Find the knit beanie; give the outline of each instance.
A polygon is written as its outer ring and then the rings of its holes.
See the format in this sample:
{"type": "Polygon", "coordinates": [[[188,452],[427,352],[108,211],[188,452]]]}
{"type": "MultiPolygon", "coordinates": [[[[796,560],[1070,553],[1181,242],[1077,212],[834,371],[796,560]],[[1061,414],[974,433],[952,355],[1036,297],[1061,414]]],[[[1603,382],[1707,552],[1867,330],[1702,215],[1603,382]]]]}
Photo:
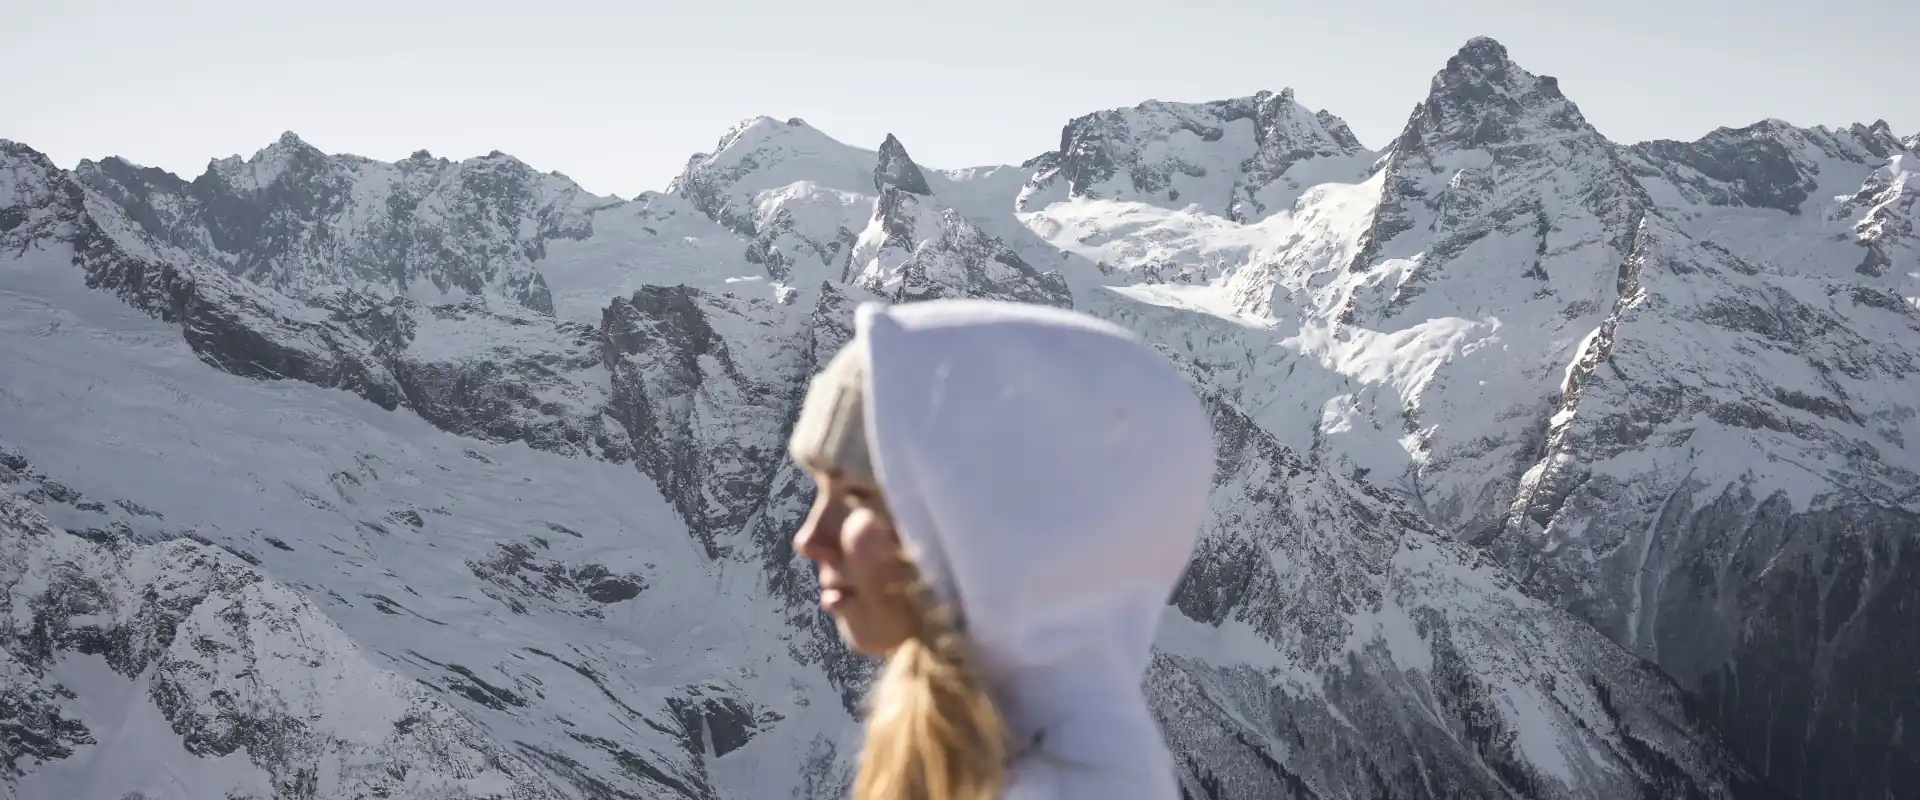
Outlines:
{"type": "Polygon", "coordinates": [[[865,342],[857,337],[844,346],[811,381],[789,442],[789,454],[800,465],[833,470],[842,478],[877,488],[866,436],[864,399],[867,358],[865,342]]]}

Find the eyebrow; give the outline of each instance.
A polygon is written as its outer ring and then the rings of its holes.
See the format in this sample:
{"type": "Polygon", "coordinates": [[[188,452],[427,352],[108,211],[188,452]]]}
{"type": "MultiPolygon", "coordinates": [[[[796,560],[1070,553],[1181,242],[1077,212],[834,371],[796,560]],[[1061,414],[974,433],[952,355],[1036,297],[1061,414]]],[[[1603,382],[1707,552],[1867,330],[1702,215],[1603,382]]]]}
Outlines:
{"type": "Polygon", "coordinates": [[[879,486],[847,480],[843,470],[811,460],[809,460],[801,465],[813,473],[819,473],[815,477],[816,483],[820,483],[819,477],[823,477],[845,483],[844,493],[868,499],[883,500],[884,494],[879,486]]]}

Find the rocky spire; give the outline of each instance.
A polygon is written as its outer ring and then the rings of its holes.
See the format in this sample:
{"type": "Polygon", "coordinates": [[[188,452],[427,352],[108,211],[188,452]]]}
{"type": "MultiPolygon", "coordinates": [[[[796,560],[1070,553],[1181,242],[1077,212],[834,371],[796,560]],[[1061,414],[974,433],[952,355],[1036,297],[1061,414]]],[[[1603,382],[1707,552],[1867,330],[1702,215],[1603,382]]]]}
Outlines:
{"type": "Polygon", "coordinates": [[[919,167],[913,162],[904,147],[894,135],[889,133],[879,149],[878,161],[873,175],[875,189],[883,192],[890,188],[922,196],[931,195],[932,191],[919,167]]]}
{"type": "Polygon", "coordinates": [[[1611,253],[1591,257],[1602,261],[1624,257],[1641,214],[1653,203],[1631,178],[1616,146],[1592,127],[1552,77],[1532,74],[1512,61],[1501,43],[1483,36],[1468,41],[1432,78],[1429,95],[1413,109],[1387,160],[1380,204],[1349,267],[1365,272],[1391,251],[1403,256],[1427,251],[1420,273],[1380,310],[1390,316],[1407,307],[1424,286],[1454,272],[1444,268],[1485,230],[1525,216],[1535,218],[1545,243],[1555,229],[1568,230],[1571,216],[1590,216],[1597,240],[1575,242],[1563,235],[1552,245],[1536,244],[1543,256],[1511,265],[1513,274],[1547,282],[1527,294],[1549,289],[1542,297],[1566,298],[1609,289],[1596,283],[1562,286],[1551,279],[1555,265],[1565,261],[1569,277],[1591,273],[1586,257],[1570,255],[1598,241],[1610,246],[1611,253]],[[1403,233],[1412,236],[1393,248],[1388,244],[1403,233]],[[1557,209],[1554,220],[1547,219],[1547,208],[1557,209]]]}
{"type": "Polygon", "coordinates": [[[1553,77],[1533,75],[1514,63],[1501,43],[1487,37],[1476,37],[1468,41],[1432,79],[1429,95],[1414,111],[1396,146],[1396,150],[1441,144],[1470,147],[1507,142],[1539,132],[1594,133],[1591,126],[1564,95],[1553,77]]]}
{"type": "Polygon", "coordinates": [[[1848,130],[1860,148],[1878,158],[1887,158],[1903,149],[1903,144],[1898,136],[1892,132],[1890,123],[1882,118],[1870,124],[1853,123],[1848,130]]]}

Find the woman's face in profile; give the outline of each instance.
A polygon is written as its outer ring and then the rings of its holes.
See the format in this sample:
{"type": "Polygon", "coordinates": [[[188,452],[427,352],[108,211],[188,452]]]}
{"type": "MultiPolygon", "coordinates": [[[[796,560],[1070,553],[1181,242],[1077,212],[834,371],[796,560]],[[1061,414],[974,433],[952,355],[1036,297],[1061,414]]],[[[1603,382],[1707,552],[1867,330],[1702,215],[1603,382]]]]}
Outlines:
{"type": "Polygon", "coordinates": [[[870,655],[886,655],[913,634],[916,616],[904,591],[910,574],[895,531],[875,488],[840,478],[837,474],[809,469],[819,490],[809,515],[794,538],[794,550],[817,564],[822,607],[835,617],[839,631],[855,651],[870,655]]]}

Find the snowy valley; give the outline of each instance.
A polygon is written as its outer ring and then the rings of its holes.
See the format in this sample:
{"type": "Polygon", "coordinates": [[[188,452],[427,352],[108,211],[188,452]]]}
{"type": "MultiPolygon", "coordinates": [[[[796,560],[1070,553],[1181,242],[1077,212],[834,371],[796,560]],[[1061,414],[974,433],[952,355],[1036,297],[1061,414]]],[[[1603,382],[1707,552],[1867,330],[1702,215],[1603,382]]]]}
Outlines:
{"type": "Polygon", "coordinates": [[[1054,148],[1018,166],[933,170],[891,136],[868,151],[797,120],[746,119],[659,193],[601,198],[501,153],[454,163],[423,152],[395,163],[321,152],[292,134],[190,180],[111,157],[63,170],[27,144],[0,141],[0,575],[8,602],[0,649],[0,798],[159,800],[218,798],[813,798],[845,793],[870,663],[847,652],[816,605],[812,572],[787,543],[812,496],[783,446],[807,378],[850,336],[855,305],[966,295],[1074,307],[1135,329],[1184,367],[1209,405],[1219,446],[1212,514],[1193,564],[1168,608],[1147,687],[1190,798],[1874,798],[1919,796],[1920,746],[1905,739],[1905,716],[1920,718],[1920,643],[1906,614],[1919,605],[1920,379],[1920,138],[1875,125],[1803,128],[1772,119],[1687,142],[1616,143],[1591,126],[1553,78],[1530,73],[1482,37],[1443,64],[1398,138],[1375,150],[1288,90],[1210,103],[1149,102],[1067,121],[1054,148]]]}

